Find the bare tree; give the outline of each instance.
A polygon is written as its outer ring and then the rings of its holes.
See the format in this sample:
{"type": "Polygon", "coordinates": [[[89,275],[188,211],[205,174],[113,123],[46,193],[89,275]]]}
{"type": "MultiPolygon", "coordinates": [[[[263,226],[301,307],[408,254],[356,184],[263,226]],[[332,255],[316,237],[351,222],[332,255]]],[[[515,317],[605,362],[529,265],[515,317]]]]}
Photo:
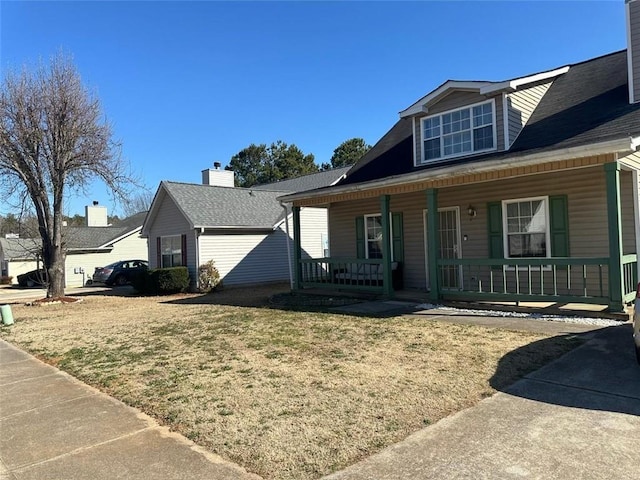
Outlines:
{"type": "Polygon", "coordinates": [[[155,194],[148,190],[144,190],[138,193],[129,198],[126,203],[123,204],[123,212],[126,217],[133,216],[131,215],[149,210],[155,194]]]}
{"type": "Polygon", "coordinates": [[[19,73],[9,73],[3,81],[0,93],[0,188],[6,196],[32,208],[37,217],[39,234],[42,240],[42,259],[49,276],[48,297],[64,296],[64,274],[65,252],[62,230],[64,199],[71,193],[83,193],[91,180],[99,177],[117,197],[124,197],[134,181],[119,154],[119,145],[113,141],[111,128],[103,116],[99,100],[83,86],[80,76],[71,59],[60,54],[52,58],[50,65],[42,65],[32,70],[26,67],[19,73]]]}

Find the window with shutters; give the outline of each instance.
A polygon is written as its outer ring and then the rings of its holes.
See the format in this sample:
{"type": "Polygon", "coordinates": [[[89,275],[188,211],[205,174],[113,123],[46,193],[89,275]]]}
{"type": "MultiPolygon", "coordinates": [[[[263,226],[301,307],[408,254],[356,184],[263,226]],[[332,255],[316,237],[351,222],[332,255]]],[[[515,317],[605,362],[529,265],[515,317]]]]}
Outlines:
{"type": "Polygon", "coordinates": [[[169,236],[161,237],[160,245],[161,253],[161,267],[165,268],[178,266],[182,266],[182,238],[179,234],[174,236],[169,236]]]}
{"type": "Polygon", "coordinates": [[[548,202],[548,196],[522,199],[506,200],[502,202],[504,242],[505,258],[550,258],[550,238],[548,202]]]}
{"type": "MultiPolygon", "coordinates": [[[[382,259],[382,219],[381,214],[364,215],[364,221],[365,235],[364,239],[365,245],[365,258],[376,259],[382,259]]],[[[393,258],[393,243],[391,243],[391,258],[393,258]]],[[[390,228],[393,230],[391,214],[390,215],[390,228]]]]}

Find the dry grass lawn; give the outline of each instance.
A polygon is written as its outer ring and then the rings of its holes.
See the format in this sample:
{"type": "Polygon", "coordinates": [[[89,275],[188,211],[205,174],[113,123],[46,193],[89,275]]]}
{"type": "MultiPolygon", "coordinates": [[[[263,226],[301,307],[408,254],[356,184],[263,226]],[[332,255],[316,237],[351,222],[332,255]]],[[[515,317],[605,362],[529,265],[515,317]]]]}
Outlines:
{"type": "Polygon", "coordinates": [[[190,295],[159,298],[87,296],[82,303],[37,307],[14,305],[15,326],[0,329],[0,336],[90,384],[147,413],[206,448],[268,479],[312,479],[327,474],[369,455],[446,416],[474,404],[525,374],[576,346],[578,340],[571,337],[546,338],[541,335],[399,317],[380,319],[312,312],[287,311],[260,307],[269,290],[224,291],[204,297],[190,295]]]}

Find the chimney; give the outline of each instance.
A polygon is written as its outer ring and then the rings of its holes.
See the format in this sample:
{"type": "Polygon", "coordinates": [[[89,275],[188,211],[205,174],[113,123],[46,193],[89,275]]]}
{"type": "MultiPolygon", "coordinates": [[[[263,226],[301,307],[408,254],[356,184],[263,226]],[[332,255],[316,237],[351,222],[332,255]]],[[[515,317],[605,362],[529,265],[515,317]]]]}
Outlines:
{"type": "Polygon", "coordinates": [[[634,0],[626,0],[625,4],[626,12],[627,43],[628,86],[629,84],[629,103],[635,103],[640,101],[640,1],[634,0]]]}
{"type": "Polygon", "coordinates": [[[218,186],[229,187],[234,187],[234,172],[230,170],[225,170],[221,169],[221,162],[214,162],[214,168],[202,170],[202,185],[218,186]]]}
{"type": "Polygon", "coordinates": [[[91,227],[103,227],[108,226],[107,213],[107,208],[104,206],[100,206],[97,201],[93,201],[93,206],[85,206],[85,214],[86,226],[91,227]]]}

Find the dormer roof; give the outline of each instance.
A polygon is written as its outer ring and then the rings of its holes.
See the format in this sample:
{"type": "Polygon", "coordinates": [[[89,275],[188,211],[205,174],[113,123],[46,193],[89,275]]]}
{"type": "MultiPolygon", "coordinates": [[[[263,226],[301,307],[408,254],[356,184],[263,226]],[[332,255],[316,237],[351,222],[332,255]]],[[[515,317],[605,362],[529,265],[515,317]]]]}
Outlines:
{"type": "Polygon", "coordinates": [[[474,92],[482,95],[491,96],[503,92],[512,92],[522,87],[547,80],[551,80],[569,71],[570,66],[564,66],[559,68],[509,80],[495,82],[489,81],[472,81],[448,80],[413,104],[398,114],[403,118],[428,113],[430,107],[449,95],[456,92],[474,92]]]}

